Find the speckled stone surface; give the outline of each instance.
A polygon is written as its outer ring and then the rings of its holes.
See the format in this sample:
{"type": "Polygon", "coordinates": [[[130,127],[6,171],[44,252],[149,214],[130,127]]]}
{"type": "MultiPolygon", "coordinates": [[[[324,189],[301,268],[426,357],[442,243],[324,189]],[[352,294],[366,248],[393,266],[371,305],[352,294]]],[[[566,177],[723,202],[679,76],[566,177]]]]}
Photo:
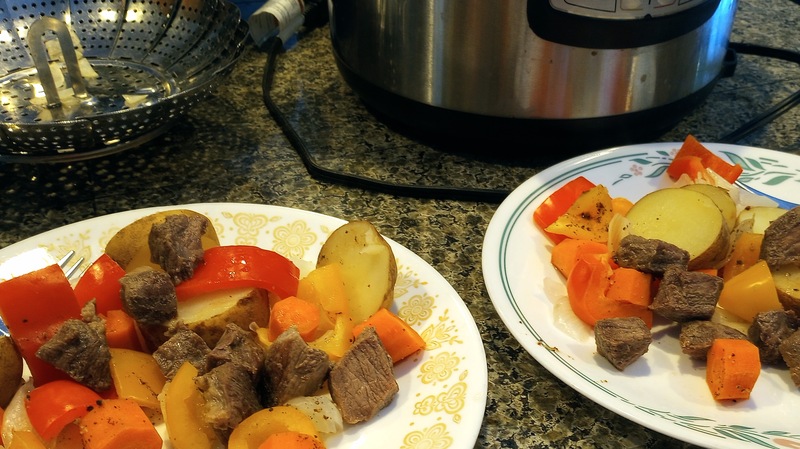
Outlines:
{"type": "MultiPolygon", "coordinates": [[[[251,47],[222,86],[166,134],[136,149],[84,162],[49,164],[8,163],[0,165],[0,248],[55,227],[106,214],[143,207],[201,202],[247,202],[295,207],[347,219],[358,218],[372,220],[383,233],[420,255],[451,283],[471,310],[484,341],[489,372],[489,394],[483,423],[475,448],[565,447],[686,448],[691,446],[629,421],[584,398],[544,369],[514,340],[494,310],[483,283],[481,260],[482,237],[498,203],[405,197],[320,181],[311,176],[264,106],[261,95],[261,77],[267,56],[251,47]]],[[[509,191],[551,163],[531,149],[520,148],[520,160],[494,160],[487,154],[478,155],[427,146],[389,129],[365,109],[340,77],[334,63],[326,27],[303,36],[296,46],[280,57],[273,98],[307,142],[312,155],[322,166],[378,179],[417,185],[443,185],[509,191]]],[[[796,65],[743,55],[733,77],[721,79],[706,102],[657,140],[681,141],[688,132],[705,141],[713,141],[800,88],[800,70],[796,65]]],[[[800,50],[800,5],[788,0],[740,1],[732,40],[800,50]]],[[[800,154],[800,110],[794,110],[738,143],[800,154]]]]}

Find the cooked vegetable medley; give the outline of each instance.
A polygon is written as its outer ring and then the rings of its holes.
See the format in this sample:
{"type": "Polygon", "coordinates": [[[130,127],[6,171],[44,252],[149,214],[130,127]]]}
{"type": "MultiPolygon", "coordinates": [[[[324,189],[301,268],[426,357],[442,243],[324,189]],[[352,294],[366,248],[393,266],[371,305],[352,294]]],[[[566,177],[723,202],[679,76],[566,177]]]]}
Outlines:
{"type": "Polygon", "coordinates": [[[564,278],[571,311],[586,325],[593,328],[598,353],[620,372],[645,354],[653,338],[650,330],[656,323],[679,327],[680,348],[689,358],[706,361],[706,380],[713,400],[748,400],[764,364],[788,369],[796,386],[800,387],[800,236],[800,207],[787,211],[744,193],[733,184],[742,172],[742,167],[725,161],[689,135],[665,171],[674,184],[651,192],[636,201],[611,196],[606,188],[580,176],[566,183],[536,208],[531,219],[551,242],[551,263],[564,278]]]}

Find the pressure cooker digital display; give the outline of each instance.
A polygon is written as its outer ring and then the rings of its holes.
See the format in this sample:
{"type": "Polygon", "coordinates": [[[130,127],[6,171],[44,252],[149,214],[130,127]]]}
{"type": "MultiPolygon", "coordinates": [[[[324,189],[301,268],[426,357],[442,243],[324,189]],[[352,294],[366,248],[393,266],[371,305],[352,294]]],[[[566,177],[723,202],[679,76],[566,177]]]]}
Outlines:
{"type": "Polygon", "coordinates": [[[550,0],[550,5],[555,9],[566,13],[595,18],[623,20],[640,19],[644,17],[659,17],[673,14],[696,7],[709,0],[550,0]]]}
{"type": "Polygon", "coordinates": [[[643,47],[666,42],[693,31],[708,21],[714,14],[720,5],[720,0],[528,0],[527,5],[528,22],[532,31],[540,38],[555,43],[577,47],[600,49],[619,49],[643,47]]]}

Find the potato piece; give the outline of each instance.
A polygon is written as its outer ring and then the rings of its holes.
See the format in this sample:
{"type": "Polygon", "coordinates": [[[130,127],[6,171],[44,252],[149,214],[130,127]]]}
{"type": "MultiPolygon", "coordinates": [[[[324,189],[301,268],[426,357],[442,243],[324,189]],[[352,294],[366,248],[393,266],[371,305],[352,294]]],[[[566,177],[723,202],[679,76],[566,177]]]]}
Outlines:
{"type": "Polygon", "coordinates": [[[768,225],[773,221],[788,211],[777,207],[759,206],[757,207],[749,207],[740,212],[737,218],[737,224],[746,226],[748,231],[759,234],[763,234],[768,225]],[[752,224],[748,224],[748,220],[752,220],[752,224]]]}
{"type": "MultiPolygon", "coordinates": [[[[168,215],[179,214],[184,214],[188,216],[196,215],[208,219],[203,215],[194,211],[181,209],[159,212],[143,217],[133,222],[116,232],[109,241],[105,248],[105,252],[123,268],[128,271],[144,266],[149,266],[156,269],[162,269],[158,265],[151,261],[151,257],[148,240],[149,233],[153,224],[163,222],[168,215]]],[[[214,227],[210,220],[202,239],[203,249],[219,246],[219,241],[214,227]]]]}
{"type": "Polygon", "coordinates": [[[391,247],[370,222],[358,220],[349,222],[333,231],[322,246],[317,261],[317,267],[337,263],[341,265],[341,273],[349,303],[350,316],[355,323],[360,323],[382,307],[388,307],[392,302],[397,273],[396,261],[391,247]]]}
{"type": "Polygon", "coordinates": [[[22,384],[23,363],[21,355],[10,337],[3,335],[0,339],[0,408],[5,408],[14,395],[22,384]]]}
{"type": "MultiPolygon", "coordinates": [[[[243,288],[215,291],[183,301],[179,301],[177,320],[183,321],[189,329],[196,332],[212,349],[223,334],[228,323],[234,323],[245,329],[249,329],[251,323],[255,323],[259,327],[267,327],[269,319],[269,294],[266,290],[250,287],[243,288]]],[[[150,348],[154,349],[167,340],[164,334],[171,323],[167,324],[141,327],[142,333],[150,348]]]]}
{"type": "Polygon", "coordinates": [[[771,271],[778,294],[778,298],[785,309],[794,311],[800,315],[800,267],[792,265],[787,265],[771,271]]]}
{"type": "Polygon", "coordinates": [[[707,184],[689,184],[681,188],[697,191],[710,197],[721,211],[726,221],[729,230],[735,229],[738,212],[736,204],[726,189],[718,186],[707,184]]]}
{"type": "Polygon", "coordinates": [[[711,198],[704,194],[692,190],[680,188],[666,188],[651,192],[636,202],[626,216],[630,223],[629,230],[631,234],[652,239],[657,239],[671,243],[690,253],[689,270],[717,267],[723,263],[729,252],[730,246],[730,233],[722,213],[711,198]]]}

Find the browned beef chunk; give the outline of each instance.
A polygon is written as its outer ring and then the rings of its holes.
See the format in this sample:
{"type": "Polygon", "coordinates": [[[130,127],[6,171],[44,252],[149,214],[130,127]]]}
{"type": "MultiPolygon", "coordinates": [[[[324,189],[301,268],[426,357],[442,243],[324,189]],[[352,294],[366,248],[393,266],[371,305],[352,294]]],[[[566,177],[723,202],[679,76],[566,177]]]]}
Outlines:
{"type": "Polygon", "coordinates": [[[226,325],[225,331],[215,347],[211,351],[208,355],[207,359],[207,369],[209,370],[224,363],[236,363],[244,367],[251,375],[254,381],[259,379],[264,370],[265,354],[263,349],[252,332],[246,331],[236,324],[230,323],[226,325]]]}
{"type": "Polygon", "coordinates": [[[670,243],[655,239],[649,239],[634,235],[628,235],[623,238],[614,256],[616,263],[622,267],[633,268],[646,273],[661,274],[670,266],[677,266],[687,270],[690,256],[688,252],[670,243]]]}
{"type": "Polygon", "coordinates": [[[225,363],[196,378],[195,382],[204,400],[202,412],[203,419],[210,424],[221,441],[226,442],[234,428],[246,418],[262,408],[256,388],[248,371],[240,365],[232,363],[225,363]]]}
{"type": "Polygon", "coordinates": [[[748,336],[752,342],[759,347],[760,359],[763,364],[783,364],[783,358],[779,350],[779,346],[781,341],[793,334],[798,328],[800,324],[798,318],[794,312],[779,310],[772,310],[757,313],[752,323],[748,329],[748,336]]]}
{"type": "Polygon", "coordinates": [[[700,272],[689,271],[673,266],[665,271],[654,299],[650,307],[654,312],[668,319],[678,322],[684,322],[696,320],[709,320],[713,314],[723,286],[723,281],[720,277],[700,272]]]}
{"type": "Polygon", "coordinates": [[[310,347],[302,338],[295,327],[291,327],[284,332],[270,345],[265,357],[267,401],[267,406],[279,405],[294,397],[311,395],[321,387],[330,369],[330,360],[324,351],[310,347]]]}
{"type": "Polygon", "coordinates": [[[58,329],[51,339],[44,343],[36,352],[36,356],[68,374],[72,379],[97,391],[107,390],[112,384],[110,369],[110,351],[105,336],[105,329],[104,322],[94,314],[94,303],[92,300],[82,311],[82,316],[85,321],[74,319],[66,320],[58,329]]]}
{"type": "Polygon", "coordinates": [[[138,322],[151,325],[164,323],[177,316],[177,299],[175,288],[167,274],[161,271],[149,269],[127,273],[120,279],[123,310],[138,322]]]}
{"type": "Polygon", "coordinates": [[[617,369],[621,371],[647,352],[652,341],[651,333],[644,320],[638,317],[625,317],[602,319],[597,321],[594,328],[596,346],[599,354],[604,357],[617,369]]]}
{"type": "Polygon", "coordinates": [[[206,230],[208,222],[202,217],[179,214],[167,216],[164,222],[154,224],[149,234],[149,246],[151,253],[151,261],[160,265],[169,275],[175,285],[191,277],[197,265],[203,261],[203,252],[201,238],[206,230]]]}
{"type": "Polygon", "coordinates": [[[187,361],[195,367],[201,375],[206,372],[206,358],[210,349],[202,338],[196,333],[185,326],[178,326],[171,337],[153,352],[153,357],[161,369],[167,379],[172,379],[183,363],[187,361]]]}
{"type": "Polygon", "coordinates": [[[800,207],[795,207],[773,221],[765,230],[760,254],[760,258],[765,260],[770,267],[774,269],[786,265],[800,265],[800,207]]]}
{"type": "Polygon", "coordinates": [[[779,351],[781,354],[784,361],[788,367],[792,380],[796,386],[800,387],[800,330],[793,332],[789,337],[782,340],[779,346],[779,351]]]}
{"type": "Polygon", "coordinates": [[[696,360],[705,360],[709,349],[714,339],[724,338],[727,339],[741,339],[746,340],[747,336],[742,332],[734,328],[723,324],[705,320],[698,320],[696,321],[689,321],[682,324],[680,329],[679,342],[683,353],[696,360]]]}
{"type": "Polygon", "coordinates": [[[369,420],[389,404],[398,392],[399,388],[394,376],[392,361],[372,327],[367,327],[356,339],[340,360],[336,362],[330,373],[329,384],[331,396],[341,411],[344,422],[353,424],[369,420]]]}

